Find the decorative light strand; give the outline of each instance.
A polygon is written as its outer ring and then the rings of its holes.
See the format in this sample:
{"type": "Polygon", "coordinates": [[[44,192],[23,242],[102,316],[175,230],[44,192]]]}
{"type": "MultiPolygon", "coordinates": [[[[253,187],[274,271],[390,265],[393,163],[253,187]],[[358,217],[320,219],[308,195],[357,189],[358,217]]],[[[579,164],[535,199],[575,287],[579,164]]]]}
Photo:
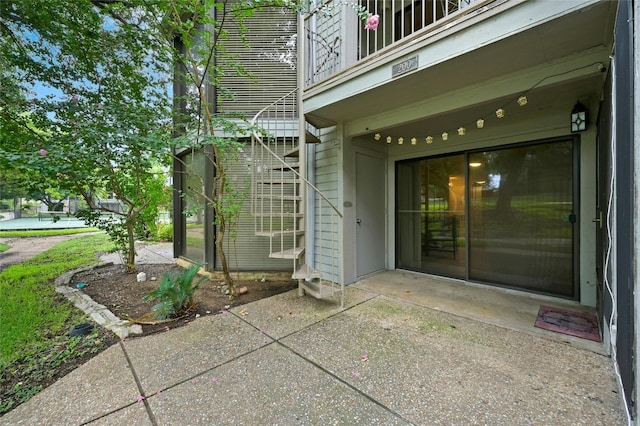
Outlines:
{"type": "MultiPolygon", "coordinates": [[[[478,129],[483,129],[485,125],[485,120],[494,114],[499,119],[506,117],[506,106],[515,102],[521,107],[527,106],[528,102],[527,94],[544,82],[549,79],[561,76],[595,66],[597,70],[603,72],[607,69],[602,62],[596,62],[560,73],[544,77],[528,89],[518,95],[499,107],[492,113],[482,116],[475,121],[475,127],[478,129]]],[[[460,137],[466,135],[467,127],[464,125],[457,128],[457,133],[460,137]]],[[[449,137],[449,132],[444,130],[441,134],[442,141],[446,141],[449,137]]],[[[431,144],[435,141],[433,136],[427,136],[425,139],[426,144],[431,144]]],[[[380,140],[382,136],[379,132],[374,135],[374,140],[380,140]]],[[[417,145],[417,139],[413,136],[410,140],[412,145],[417,145]]],[[[388,144],[392,144],[393,138],[387,135],[386,140],[388,144]]],[[[398,144],[402,145],[404,141],[404,137],[398,137],[398,144]]],[[[467,123],[471,127],[473,124],[467,123]]]]}

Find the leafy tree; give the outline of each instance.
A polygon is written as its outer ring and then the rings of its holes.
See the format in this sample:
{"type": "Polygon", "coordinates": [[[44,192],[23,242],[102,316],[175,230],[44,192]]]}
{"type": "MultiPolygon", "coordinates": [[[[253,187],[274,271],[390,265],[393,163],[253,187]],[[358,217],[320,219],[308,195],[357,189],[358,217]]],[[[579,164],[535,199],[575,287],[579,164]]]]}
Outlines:
{"type": "MultiPolygon", "coordinates": [[[[216,247],[231,294],[235,291],[223,247],[224,238],[233,226],[239,198],[226,173],[226,161],[234,153],[234,141],[221,136],[248,132],[236,127],[238,122],[218,114],[216,108],[219,95],[232,96],[221,84],[221,77],[229,71],[249,77],[239,62],[223,48],[231,20],[238,22],[240,34],[246,34],[245,21],[262,9],[273,6],[285,7],[300,13],[308,3],[285,0],[247,0],[235,2],[208,0],[0,0],[0,163],[22,170],[35,170],[51,179],[58,179],[59,187],[80,194],[92,209],[113,212],[119,219],[105,220],[93,213],[83,213],[87,220],[107,229],[127,255],[127,264],[132,267],[135,257],[134,240],[136,232],[152,215],[156,186],[151,168],[168,153],[171,109],[167,88],[171,68],[181,69],[188,95],[175,103],[183,106],[174,134],[182,135],[178,143],[193,148],[210,147],[215,175],[211,193],[201,195],[216,212],[216,247]],[[123,205],[122,209],[105,208],[95,197],[102,191],[112,193],[123,205]]],[[[333,3],[354,8],[370,29],[377,27],[378,15],[370,16],[365,9],[353,3],[333,3]]]]}
{"type": "Polygon", "coordinates": [[[0,163],[8,168],[46,176],[55,187],[81,195],[92,210],[81,214],[88,222],[106,229],[126,255],[126,264],[132,268],[135,260],[135,236],[148,226],[157,210],[157,201],[163,194],[164,179],[153,172],[154,166],[167,162],[170,139],[170,99],[167,92],[168,70],[168,49],[153,14],[148,13],[145,1],[81,0],[70,2],[64,0],[0,1],[0,163]],[[112,194],[121,203],[116,207],[100,203],[99,194],[112,194]],[[100,212],[114,214],[110,217],[101,216],[100,212]]]}

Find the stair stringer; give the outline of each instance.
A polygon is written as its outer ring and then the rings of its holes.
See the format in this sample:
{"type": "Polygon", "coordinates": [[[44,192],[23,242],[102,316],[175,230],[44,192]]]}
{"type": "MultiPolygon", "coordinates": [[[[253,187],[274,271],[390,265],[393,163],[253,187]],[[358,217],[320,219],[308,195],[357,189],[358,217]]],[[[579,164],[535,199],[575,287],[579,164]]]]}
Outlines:
{"type": "Polygon", "coordinates": [[[321,191],[306,178],[306,146],[308,134],[313,134],[308,143],[318,143],[317,128],[305,121],[304,117],[298,114],[297,88],[262,110],[252,120],[252,181],[251,211],[254,217],[255,234],[269,238],[269,257],[292,259],[293,263],[292,277],[298,281],[300,295],[308,294],[320,299],[340,295],[341,307],[344,307],[344,282],[339,255],[341,246],[339,239],[342,213],[321,191]],[[305,235],[309,218],[304,218],[308,197],[313,197],[314,210],[311,217],[313,221],[309,227],[314,231],[312,246],[319,254],[329,253],[335,264],[328,266],[330,275],[323,271],[328,265],[323,265],[317,269],[313,267],[316,259],[308,258],[305,248],[307,244],[305,235]],[[337,281],[330,279],[330,277],[338,277],[337,281]]]}

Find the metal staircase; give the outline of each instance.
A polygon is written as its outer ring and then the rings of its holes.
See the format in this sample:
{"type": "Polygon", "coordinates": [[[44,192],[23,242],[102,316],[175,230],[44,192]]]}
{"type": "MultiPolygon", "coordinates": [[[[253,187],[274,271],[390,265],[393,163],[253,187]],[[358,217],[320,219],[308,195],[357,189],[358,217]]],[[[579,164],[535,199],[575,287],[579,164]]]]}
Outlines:
{"type": "Polygon", "coordinates": [[[321,143],[316,133],[320,130],[299,116],[298,89],[285,95],[259,112],[252,120],[252,183],[251,210],[254,217],[256,235],[269,238],[270,258],[292,259],[293,263],[293,278],[298,280],[300,295],[309,294],[319,299],[340,295],[340,304],[344,307],[344,282],[339,257],[342,213],[321,191],[306,178],[306,143],[321,143]],[[305,220],[305,214],[308,209],[314,220],[309,223],[305,220]],[[307,237],[306,230],[311,230],[313,235],[307,237]]]}

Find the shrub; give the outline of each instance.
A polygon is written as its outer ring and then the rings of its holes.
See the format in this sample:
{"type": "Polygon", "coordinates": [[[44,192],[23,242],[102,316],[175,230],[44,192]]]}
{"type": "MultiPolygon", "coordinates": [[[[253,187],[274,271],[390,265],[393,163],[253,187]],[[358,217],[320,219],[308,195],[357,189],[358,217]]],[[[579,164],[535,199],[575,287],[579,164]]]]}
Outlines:
{"type": "Polygon", "coordinates": [[[173,225],[169,223],[160,223],[158,224],[157,233],[157,239],[163,241],[173,241],[173,225]]]}
{"type": "Polygon", "coordinates": [[[193,298],[197,289],[202,281],[207,277],[200,277],[196,280],[200,265],[193,265],[192,267],[178,272],[168,273],[164,274],[157,289],[143,297],[147,300],[158,300],[159,302],[150,309],[155,319],[161,320],[178,315],[188,310],[193,304],[193,298]]]}

